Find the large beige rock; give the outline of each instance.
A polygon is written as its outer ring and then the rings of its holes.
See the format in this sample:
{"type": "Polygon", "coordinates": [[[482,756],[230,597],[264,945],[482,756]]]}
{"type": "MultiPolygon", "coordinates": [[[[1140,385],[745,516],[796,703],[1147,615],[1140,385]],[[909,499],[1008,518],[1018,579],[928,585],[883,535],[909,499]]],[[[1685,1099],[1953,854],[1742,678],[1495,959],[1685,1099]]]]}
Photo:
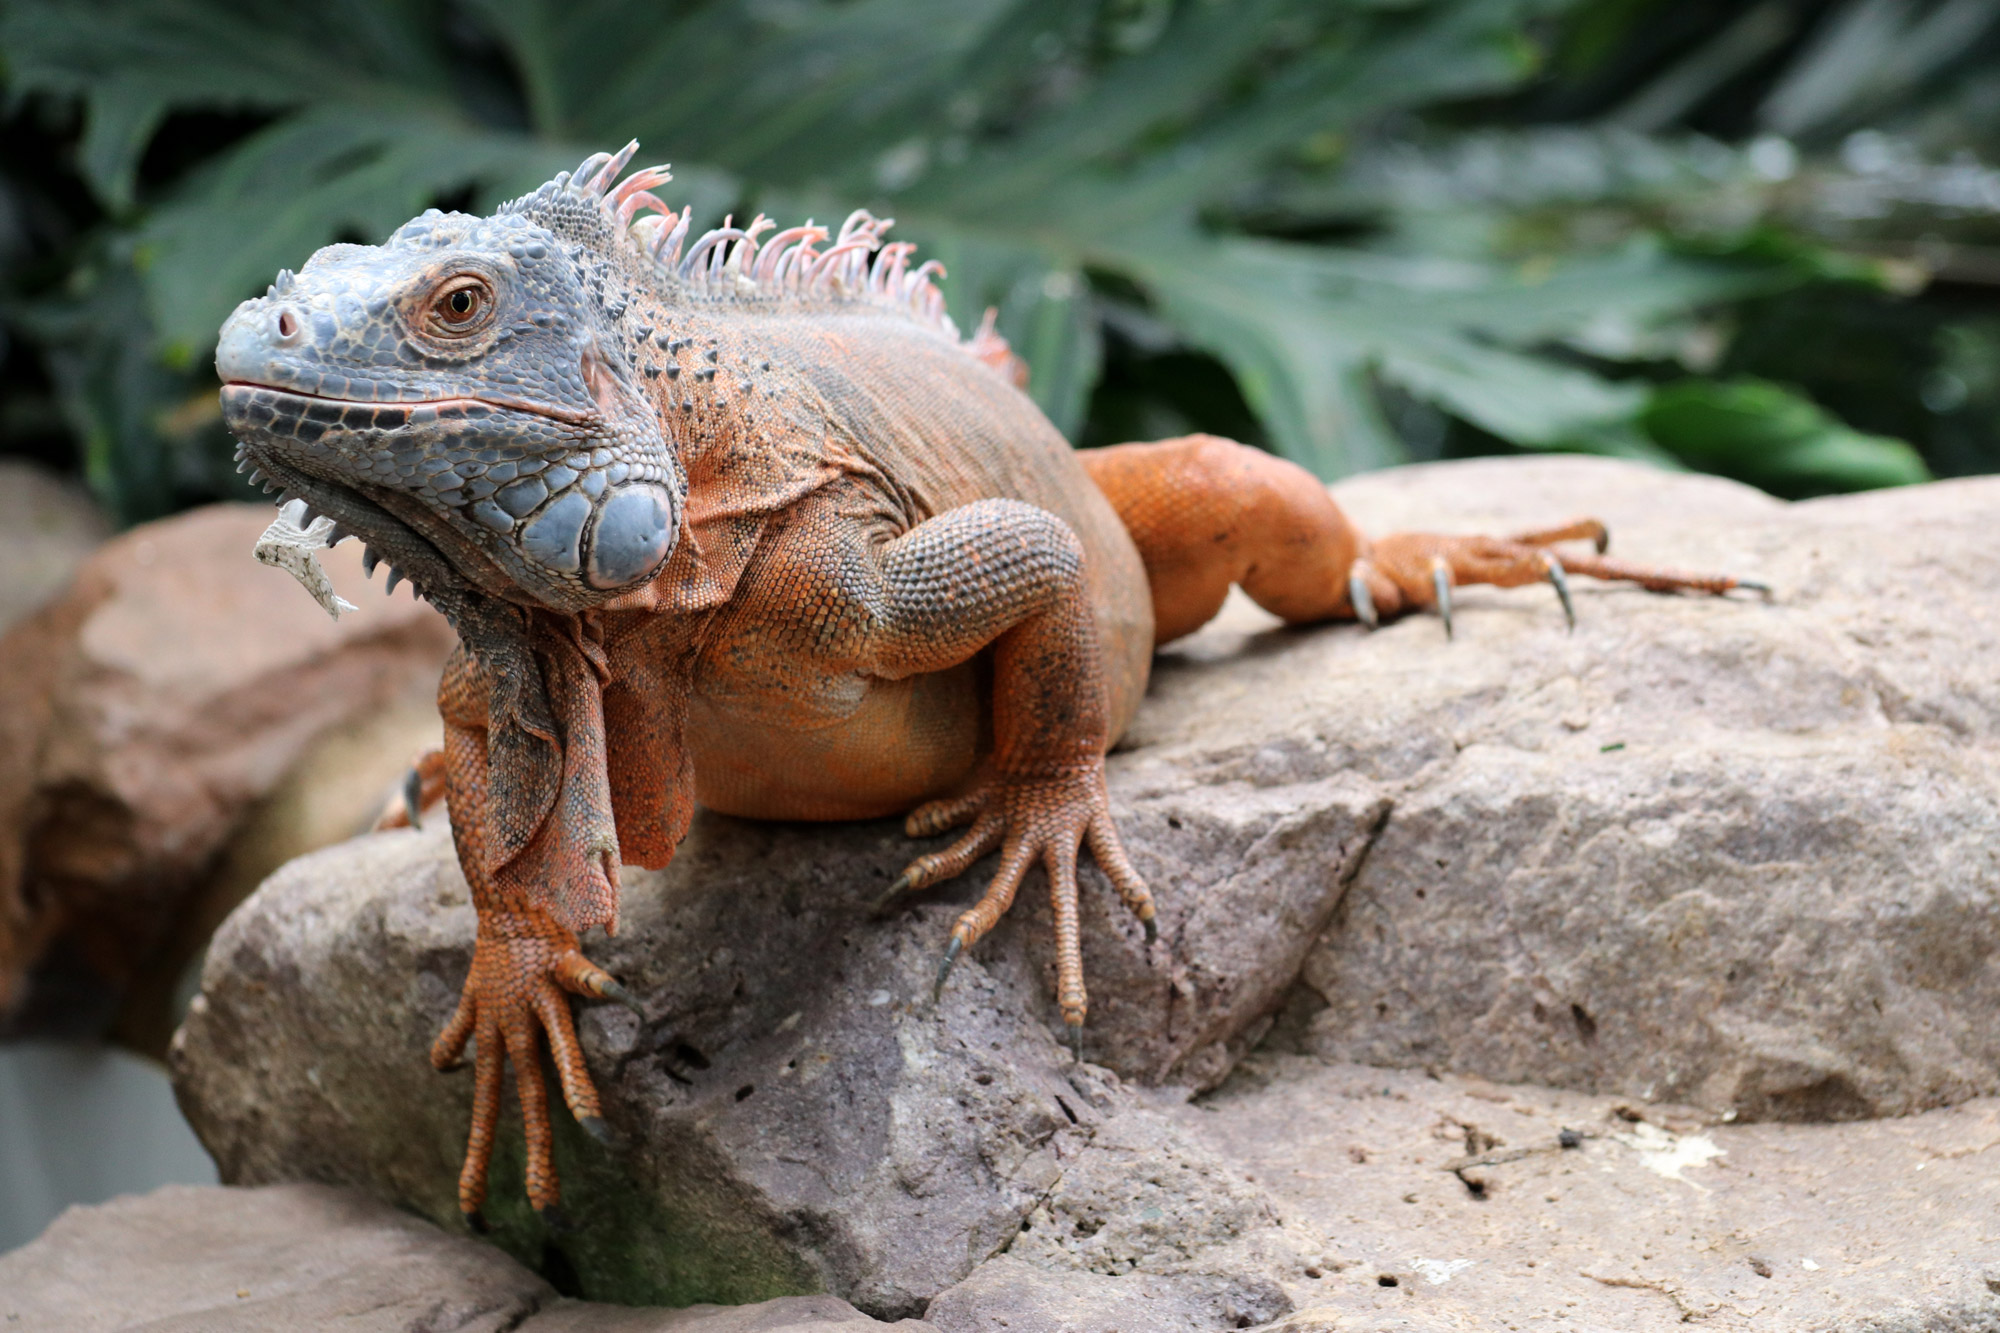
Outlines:
{"type": "MultiPolygon", "coordinates": [[[[363,787],[371,804],[416,747],[409,725],[383,739],[376,718],[420,716],[452,638],[447,624],[425,605],[367,588],[354,542],[331,552],[326,563],[337,587],[366,610],[335,623],[284,574],[254,561],[250,551],[273,511],[256,505],[214,506],[133,529],[97,550],[64,593],[0,637],[0,1027],[13,1032],[101,1032],[129,987],[146,976],[164,949],[184,958],[203,938],[173,930],[182,908],[241,826],[318,744],[343,727],[377,726],[363,787]]],[[[357,807],[337,834],[346,837],[362,820],[357,807]]]]}
{"type": "Polygon", "coordinates": [[[0,459],[0,633],[58,594],[89,554],[111,535],[111,523],[81,486],[34,464],[14,459],[0,459]]]}
{"type": "Polygon", "coordinates": [[[1200,1333],[1265,1325],[1270,1316],[1288,1311],[1291,1303],[1269,1278],[1140,1274],[1111,1275],[1066,1268],[1048,1269],[1004,1254],[983,1264],[967,1278],[939,1295],[930,1305],[926,1319],[944,1333],[1115,1333],[1128,1329],[1152,1333],[1200,1333]]]}
{"type": "Polygon", "coordinates": [[[1721,1123],[1695,1110],[1563,1091],[1259,1054],[1244,1063],[1226,1087],[1170,1117],[1201,1150],[1266,1187],[1299,1243],[1292,1267],[1269,1271],[1297,1308],[1267,1333],[1483,1333],[1513,1327],[1662,1333],[1692,1326],[1729,1333],[1968,1333],[2000,1327],[2000,1242],[1991,1223],[2000,1200],[2000,1100],[1986,1098],[1901,1119],[1827,1125],[1721,1123]]]}
{"type": "MultiPolygon", "coordinates": [[[[893,825],[773,827],[703,815],[671,870],[629,878],[624,931],[585,946],[646,998],[647,1020],[595,1007],[580,1028],[624,1149],[601,1150],[559,1113],[557,1151],[578,1226],[548,1237],[520,1203],[518,1130],[510,1107],[493,1182],[498,1239],[523,1256],[559,1249],[589,1296],[673,1303],[827,1289],[877,1315],[920,1314],[960,1331],[1083,1302],[1126,1329],[1277,1314],[1317,1298],[1299,1274],[1381,1220],[1357,1209],[1339,1227],[1306,1219],[1265,1169],[1235,1163],[1137,1086],[1213,1087],[1276,1015],[1275,1049],[1552,1085],[1599,1097],[1690,1103],[1705,1117],[1800,1119],[1900,1113],[2000,1092],[1992,946],[2000,928],[2000,730],[1998,480],[1788,506],[1737,485],[1598,460],[1545,458],[1438,465],[1344,483],[1336,494],[1366,528],[1508,529],[1594,511],[1627,558],[1738,571],[1776,584],[1775,600],[1664,597],[1579,584],[1573,636],[1548,589],[1460,591],[1456,643],[1428,616],[1384,628],[1277,629],[1247,605],[1162,656],[1145,708],[1110,763],[1112,796],[1129,848],[1162,902],[1163,942],[1150,953],[1095,873],[1084,909],[1092,1065],[1067,1066],[1054,1042],[1046,904],[1033,886],[932,1008],[928,978],[952,916],[980,891],[983,872],[876,921],[866,907],[910,852],[893,825]]],[[[443,833],[379,835],[296,862],[269,881],[220,932],[173,1063],[184,1107],[229,1180],[350,1182],[450,1224],[470,1078],[433,1075],[422,1057],[467,968],[473,921],[443,833]]]]}
{"type": "Polygon", "coordinates": [[[37,1241],[0,1258],[0,1326],[17,1333],[87,1333],[140,1327],[165,1333],[265,1333],[273,1329],[338,1329],[352,1333],[903,1333],[924,1333],[922,1324],[883,1325],[832,1297],[789,1298],[736,1309],[634,1310],[561,1299],[549,1283],[490,1247],[454,1237],[358,1194],[311,1184],[247,1190],[170,1186],[149,1195],[69,1210],[37,1241]]]}
{"type": "Polygon", "coordinates": [[[1626,556],[1753,572],[1779,589],[1773,604],[1656,598],[1621,590],[1578,594],[1579,630],[1567,637],[1535,593],[1466,592],[1456,645],[1438,646],[1435,621],[1401,623],[1315,676],[1297,654],[1258,654],[1232,664],[1229,698],[1183,670],[1170,673],[1146,734],[1162,747],[1212,757],[1230,733],[1267,718],[1263,734],[1209,771],[1271,772],[1286,782],[1327,765],[1366,774],[1394,794],[1395,810],[1306,968],[1294,1014],[1304,1047],[1338,1059],[1437,1068],[1701,1105],[1751,1118],[1821,1119],[1905,1113],[2000,1089],[2000,749],[2000,478],[1781,506],[1722,483],[1681,478],[1629,496],[1607,482],[1630,470],[1576,463],[1415,469],[1348,487],[1349,507],[1399,523],[1436,509],[1456,527],[1526,515],[1539,492],[1557,512],[1603,509],[1626,556]]]}

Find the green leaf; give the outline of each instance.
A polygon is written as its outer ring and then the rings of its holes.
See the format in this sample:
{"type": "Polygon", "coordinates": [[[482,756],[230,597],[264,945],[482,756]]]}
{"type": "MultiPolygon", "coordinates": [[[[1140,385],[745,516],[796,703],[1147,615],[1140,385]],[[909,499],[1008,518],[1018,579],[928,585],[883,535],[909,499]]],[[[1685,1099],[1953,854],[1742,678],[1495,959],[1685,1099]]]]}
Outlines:
{"type": "Polygon", "coordinates": [[[1231,368],[1249,405],[1265,423],[1279,452],[1328,478],[1403,461],[1404,449],[1382,414],[1366,375],[1375,349],[1364,333],[1311,299],[1298,299],[1298,272],[1286,269],[1284,248],[1243,242],[1220,247],[1233,262],[1215,263],[1195,238],[1160,235],[1105,261],[1116,262],[1155,298],[1161,315],[1195,345],[1215,355],[1231,368]],[[1289,285],[1288,299],[1273,300],[1274,293],[1289,285]]]}
{"type": "Polygon", "coordinates": [[[1163,316],[1234,369],[1252,406],[1267,421],[1279,451],[1328,478],[1401,460],[1402,449],[1365,388],[1370,373],[1515,444],[1531,448],[1568,448],[1660,457],[1632,425],[1649,397],[1643,384],[1619,382],[1524,351],[1582,332],[1611,315],[1641,323],[1765,285],[1765,275],[1673,257],[1652,246],[1533,269],[1236,239],[1206,241],[1162,232],[1096,257],[1105,265],[1120,264],[1158,299],[1163,316]]]}
{"type": "MultiPolygon", "coordinates": [[[[1355,172],[1274,188],[1296,162],[1333,163],[1348,144],[1408,145],[1413,114],[1518,87],[1540,60],[1531,40],[1574,0],[1153,0],[1137,6],[1092,0],[718,0],[667,7],[643,0],[7,0],[0,21],[12,92],[74,100],[85,113],[80,168],[117,219],[92,242],[132,305],[91,355],[101,368],[140,355],[148,374],[63,373],[79,412],[102,468],[164,495],[180,484],[146,461],[145,394],[183,402],[230,307],[334,239],[376,240],[430,203],[468,195],[480,211],[632,136],[676,167],[669,202],[692,202],[701,221],[756,199],[784,223],[870,205],[947,265],[950,313],[969,332],[987,307],[1032,372],[1030,390],[1061,429],[1078,434],[1101,366],[1100,301],[1085,273],[1133,285],[1167,327],[1227,365],[1274,447],[1328,477],[1400,461],[1406,452],[1376,398],[1388,383],[1521,448],[1586,448],[1666,458],[1640,419],[1661,403],[1642,382],[1600,374],[1606,360],[1657,357],[1712,307],[1856,266],[1771,221],[1771,193],[1732,150],[1579,131],[1450,136],[1447,151],[1366,150],[1355,172]],[[158,190],[135,191],[135,171],[163,118],[215,109],[256,112],[264,123],[158,190]],[[1259,240],[1231,230],[1238,206],[1308,226],[1331,215],[1385,224],[1374,239],[1340,246],[1259,240]]],[[[1821,432],[1815,466],[1826,476],[1870,476],[1821,432]]]]}
{"type": "Polygon", "coordinates": [[[1645,430],[1661,446],[1693,467],[1738,479],[1784,496],[1800,496],[1912,484],[1932,479],[1929,470],[1911,446],[1900,440],[1856,431],[1798,393],[1767,381],[1746,378],[1725,382],[1688,379],[1659,389],[1641,417],[1645,430]]]}
{"type": "Polygon", "coordinates": [[[124,212],[134,203],[134,181],[139,161],[168,108],[162,100],[139,88],[121,91],[107,89],[91,100],[78,162],[86,179],[113,212],[124,212]]]}

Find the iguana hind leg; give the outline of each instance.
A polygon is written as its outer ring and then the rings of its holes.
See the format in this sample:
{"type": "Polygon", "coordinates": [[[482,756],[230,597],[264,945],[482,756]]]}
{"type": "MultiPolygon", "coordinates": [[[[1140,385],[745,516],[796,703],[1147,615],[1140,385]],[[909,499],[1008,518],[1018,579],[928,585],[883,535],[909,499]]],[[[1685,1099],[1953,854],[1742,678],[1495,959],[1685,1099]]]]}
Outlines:
{"type": "Polygon", "coordinates": [[[1608,559],[1596,554],[1559,556],[1547,547],[1560,540],[1609,541],[1601,522],[1585,520],[1563,528],[1508,538],[1401,533],[1382,538],[1349,571],[1349,601],[1359,618],[1374,624],[1378,617],[1411,610],[1436,609],[1451,634],[1452,589],[1468,584],[1518,587],[1541,582],[1550,582],[1571,628],[1575,621],[1568,576],[1583,575],[1603,580],[1631,582],[1654,592],[1691,591],[1720,594],[1739,588],[1767,592],[1764,584],[1724,575],[1699,574],[1608,559]]]}
{"type": "Polygon", "coordinates": [[[1195,435],[1156,443],[1126,444],[1083,452],[1084,466],[1126,524],[1145,564],[1155,606],[1157,642],[1165,642],[1197,629],[1217,613],[1232,583],[1289,624],[1353,618],[1372,624],[1411,610],[1437,609],[1449,624],[1452,588],[1474,582],[1509,587],[1547,581],[1569,613],[1568,574],[1635,583],[1652,590],[1721,593],[1738,587],[1764,591],[1763,585],[1727,576],[1685,573],[1602,558],[1608,536],[1603,524],[1591,518],[1506,538],[1399,533],[1371,542],[1349,522],[1318,480],[1297,465],[1214,435],[1195,435]],[[1596,554],[1558,557],[1546,547],[1568,540],[1593,542],[1596,554]]]}

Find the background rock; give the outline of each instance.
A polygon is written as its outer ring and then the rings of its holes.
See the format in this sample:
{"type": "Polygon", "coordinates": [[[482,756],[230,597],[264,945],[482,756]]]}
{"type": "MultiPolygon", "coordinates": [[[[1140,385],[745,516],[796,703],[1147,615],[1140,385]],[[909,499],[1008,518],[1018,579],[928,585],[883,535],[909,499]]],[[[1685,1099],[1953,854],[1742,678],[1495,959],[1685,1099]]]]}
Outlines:
{"type": "MultiPolygon", "coordinates": [[[[315,769],[317,789],[331,793],[366,792],[369,807],[422,742],[426,703],[452,636],[440,616],[408,597],[365,597],[357,545],[344,545],[326,561],[337,587],[368,610],[335,624],[282,573],[251,560],[250,549],[272,512],[263,506],[214,506],[134,529],[103,546],[81,567],[67,591],[0,637],[0,1029],[13,1033],[79,1034],[102,1031],[129,988],[140,986],[161,1010],[185,959],[235,899],[212,905],[197,928],[174,933],[181,908],[246,818],[331,731],[358,723],[374,743],[350,747],[350,777],[326,783],[330,764],[315,769]]],[[[277,837],[261,856],[241,857],[232,883],[238,896],[280,857],[300,851],[299,838],[277,837]]],[[[354,807],[335,836],[352,833],[367,812],[354,807]]]]}
{"type": "Polygon", "coordinates": [[[111,534],[111,523],[83,488],[51,471],[20,459],[0,459],[0,633],[57,595],[86,557],[111,534]]]}
{"type": "Polygon", "coordinates": [[[82,1332],[131,1328],[234,1330],[343,1327],[370,1332],[422,1328],[500,1333],[556,1296],[548,1284],[491,1248],[448,1236],[365,1197],[317,1186],[292,1185],[251,1192],[171,1185],[146,1196],[68,1210],[39,1240],[0,1258],[0,1318],[5,1327],[82,1332]]]}
{"type": "MultiPolygon", "coordinates": [[[[826,1288],[881,1316],[933,1312],[955,1330],[1029,1311],[1083,1298],[1186,1321],[1210,1290],[1316,1299],[1301,1273],[1341,1229],[1302,1221],[1268,1173],[1159,1128],[1160,1106],[1131,1083],[1214,1086],[1281,1007],[1275,1048],[1689,1103],[1740,1119],[1894,1113],[2000,1091],[2000,1054],[1980,1020],[1996,1007],[1990,947],[2000,922],[1996,564],[2000,480],[1787,506],[1739,486],[1592,459],[1440,464],[1346,483],[1335,493],[1367,529],[1507,530],[1590,511],[1608,521],[1626,558],[1740,572],[1774,582],[1776,601],[1664,597],[1579,583],[1573,636],[1548,589],[1461,589],[1455,644],[1426,616],[1370,634],[1351,626],[1285,631],[1238,601],[1218,624],[1162,653],[1147,705],[1111,763],[1112,794],[1130,850],[1162,901],[1163,945],[1151,952],[1095,874],[1084,912],[1092,1066],[1067,1067],[1054,1045],[1046,907],[1032,888],[932,1010],[926,998],[937,948],[984,873],[872,921],[865,907],[911,852],[892,826],[764,826],[704,815],[670,871],[629,879],[625,931],[586,947],[646,998],[650,1020],[593,1008],[580,1026],[625,1150],[603,1152],[558,1115],[558,1158],[580,1226],[550,1243],[521,1203],[512,1107],[492,1188],[503,1242],[531,1258],[553,1242],[590,1295],[675,1302],[826,1288]]],[[[379,835],[291,864],[220,932],[174,1061],[181,1101],[229,1181],[341,1180],[450,1221],[470,1080],[432,1075],[423,1056],[463,977],[473,924],[442,831],[379,835]]]]}
{"type": "Polygon", "coordinates": [[[171,1186],[147,1195],[69,1211],[37,1241],[0,1259],[0,1325],[20,1333],[76,1333],[140,1327],[165,1333],[264,1333],[270,1329],[339,1329],[357,1333],[817,1333],[924,1333],[923,1324],[881,1325],[830,1296],[792,1298],[736,1309],[651,1310],[618,1308],[560,1299],[548,1283],[490,1247],[454,1237],[358,1194],[310,1184],[243,1190],[171,1186]]]}
{"type": "Polygon", "coordinates": [[[944,1333],[987,1333],[988,1329],[1022,1333],[1106,1333],[1129,1329],[1149,1333],[1206,1333],[1210,1330],[1247,1328],[1289,1311],[1292,1305],[1269,1279],[1216,1276],[1103,1275],[1081,1270],[1050,1271],[1008,1256],[999,1256],[931,1302],[925,1319],[944,1333]]]}

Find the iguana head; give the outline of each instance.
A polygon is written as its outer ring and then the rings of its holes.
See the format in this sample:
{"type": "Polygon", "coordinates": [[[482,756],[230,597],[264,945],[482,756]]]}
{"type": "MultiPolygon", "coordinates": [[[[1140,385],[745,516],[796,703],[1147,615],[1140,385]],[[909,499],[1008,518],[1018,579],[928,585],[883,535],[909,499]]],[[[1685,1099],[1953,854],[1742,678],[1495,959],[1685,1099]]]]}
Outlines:
{"type": "Polygon", "coordinates": [[[428,211],[378,246],[334,245],[317,251],[297,274],[281,273],[266,295],[243,303],[222,327],[216,361],[225,416],[246,464],[339,522],[393,562],[418,537],[444,559],[428,563],[490,593],[571,612],[598,605],[657,573],[676,543],[686,485],[681,463],[635,373],[626,309],[640,299],[648,267],[628,233],[622,203],[665,173],[637,172],[614,194],[609,189],[633,149],[614,159],[601,154],[487,219],[428,211]]]}

